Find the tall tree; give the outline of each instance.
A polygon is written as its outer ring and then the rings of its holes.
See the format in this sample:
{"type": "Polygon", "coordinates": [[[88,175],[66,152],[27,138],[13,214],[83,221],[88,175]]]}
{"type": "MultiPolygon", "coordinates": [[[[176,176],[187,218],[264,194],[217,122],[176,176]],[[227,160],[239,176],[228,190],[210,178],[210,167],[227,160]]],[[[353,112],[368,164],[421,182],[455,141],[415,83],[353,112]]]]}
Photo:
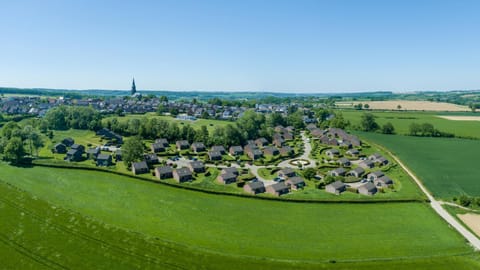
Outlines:
{"type": "Polygon", "coordinates": [[[132,163],[139,160],[143,157],[144,149],[143,143],[140,137],[136,136],[130,138],[126,140],[122,148],[122,158],[124,162],[124,164],[128,167],[130,167],[132,163]]]}
{"type": "Polygon", "coordinates": [[[25,152],[21,138],[17,137],[12,137],[8,142],[4,150],[4,157],[6,160],[11,162],[15,164],[18,163],[25,154],[25,152]]]}
{"type": "Polygon", "coordinates": [[[375,120],[375,118],[373,114],[369,113],[364,113],[361,117],[361,123],[360,121],[361,129],[364,131],[374,131],[378,129],[379,127],[375,120]]]}

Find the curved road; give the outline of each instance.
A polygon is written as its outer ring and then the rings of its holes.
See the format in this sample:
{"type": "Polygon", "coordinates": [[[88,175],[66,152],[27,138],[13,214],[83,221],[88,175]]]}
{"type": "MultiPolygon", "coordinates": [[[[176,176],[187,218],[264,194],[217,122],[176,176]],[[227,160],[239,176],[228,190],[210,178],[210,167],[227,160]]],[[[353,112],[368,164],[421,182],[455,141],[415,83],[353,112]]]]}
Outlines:
{"type": "MultiPolygon", "coordinates": [[[[305,131],[302,131],[301,134],[302,140],[304,144],[304,151],[302,155],[294,159],[304,159],[309,161],[311,163],[308,165],[304,166],[304,168],[315,167],[315,160],[309,157],[312,150],[312,148],[311,143],[306,139],[308,139],[305,135],[305,131]]],[[[289,163],[292,159],[288,159],[278,164],[278,167],[283,167],[298,168],[298,166],[294,165],[292,165],[289,163]]]]}
{"type": "Polygon", "coordinates": [[[475,250],[480,250],[480,242],[479,238],[468,230],[453,217],[441,206],[443,202],[437,201],[429,192],[423,184],[403,163],[394,155],[389,151],[382,147],[385,151],[389,153],[395,160],[414,180],[420,188],[430,201],[430,205],[437,213],[439,215],[451,226],[455,229],[472,245],[475,250]]]}

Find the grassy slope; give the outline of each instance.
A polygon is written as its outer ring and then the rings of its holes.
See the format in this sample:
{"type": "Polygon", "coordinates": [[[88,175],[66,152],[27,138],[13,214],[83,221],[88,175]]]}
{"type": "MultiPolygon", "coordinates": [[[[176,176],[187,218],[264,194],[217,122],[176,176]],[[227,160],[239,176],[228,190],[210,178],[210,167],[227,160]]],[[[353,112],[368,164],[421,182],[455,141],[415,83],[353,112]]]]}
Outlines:
{"type": "MultiPolygon", "coordinates": [[[[409,127],[412,122],[421,123],[427,122],[433,124],[436,129],[445,132],[453,133],[457,136],[466,137],[480,138],[480,122],[470,121],[457,121],[440,118],[436,115],[463,115],[461,114],[446,113],[416,112],[384,112],[368,111],[376,116],[376,121],[380,126],[390,121],[394,125],[395,129],[398,134],[407,134],[409,131],[409,127]]],[[[342,113],[346,119],[350,121],[354,125],[359,125],[361,116],[367,111],[342,111],[342,113]]],[[[467,115],[471,115],[466,113],[465,113],[467,115]]]]}
{"type": "Polygon", "coordinates": [[[0,251],[1,267],[7,269],[169,269],[192,269],[204,267],[211,269],[333,269],[384,269],[386,263],[390,269],[450,269],[453,265],[457,269],[471,269],[479,266],[478,255],[449,256],[393,261],[330,263],[300,263],[250,258],[230,257],[194,251],[188,248],[175,245],[153,238],[105,224],[71,211],[56,207],[0,181],[0,207],[2,215],[0,222],[0,251]]]}
{"type": "Polygon", "coordinates": [[[458,139],[448,138],[427,138],[393,135],[385,135],[373,133],[359,133],[362,137],[385,146],[400,158],[409,167],[417,174],[434,196],[442,198],[448,198],[464,194],[468,194],[472,196],[480,196],[480,185],[478,185],[478,153],[480,150],[480,142],[475,140],[458,139]]]}
{"type": "Polygon", "coordinates": [[[161,186],[104,173],[44,168],[17,168],[0,164],[2,173],[1,179],[9,182],[55,204],[76,210],[83,214],[118,226],[205,250],[219,251],[223,253],[282,259],[327,261],[331,259],[342,260],[360,260],[378,258],[391,258],[457,254],[469,251],[462,238],[442,222],[426,204],[417,203],[352,205],[348,204],[304,204],[264,201],[204,194],[161,186]]]}

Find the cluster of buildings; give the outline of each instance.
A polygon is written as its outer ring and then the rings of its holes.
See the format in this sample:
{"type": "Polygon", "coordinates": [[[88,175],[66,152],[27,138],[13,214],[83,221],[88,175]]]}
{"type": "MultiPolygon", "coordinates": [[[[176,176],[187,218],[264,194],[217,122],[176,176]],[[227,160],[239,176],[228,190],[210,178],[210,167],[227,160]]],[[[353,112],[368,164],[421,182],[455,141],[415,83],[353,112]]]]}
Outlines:
{"type": "Polygon", "coordinates": [[[97,166],[112,166],[112,155],[102,153],[100,148],[98,147],[86,149],[83,145],[75,143],[74,138],[65,138],[61,142],[54,145],[52,149],[52,153],[65,154],[64,160],[71,162],[77,162],[82,161],[88,159],[93,160],[97,166]]]}
{"type": "Polygon", "coordinates": [[[339,128],[329,128],[324,130],[319,128],[314,124],[308,124],[306,128],[315,139],[319,139],[322,144],[333,146],[339,146],[349,148],[361,146],[361,140],[356,136],[348,133],[344,130],[339,128]]]}

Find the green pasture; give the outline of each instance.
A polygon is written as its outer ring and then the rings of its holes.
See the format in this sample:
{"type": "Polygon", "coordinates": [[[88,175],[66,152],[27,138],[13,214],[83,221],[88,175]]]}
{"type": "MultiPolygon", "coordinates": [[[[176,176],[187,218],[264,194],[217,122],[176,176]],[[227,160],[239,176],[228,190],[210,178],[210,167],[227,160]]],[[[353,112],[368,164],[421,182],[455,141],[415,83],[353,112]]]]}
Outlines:
{"type": "Polygon", "coordinates": [[[68,169],[55,169],[42,167],[18,168],[2,164],[0,179],[16,186],[52,203],[102,221],[108,224],[168,241],[188,246],[192,249],[218,253],[228,256],[247,256],[263,258],[309,261],[363,261],[382,259],[418,258],[434,256],[451,256],[470,252],[463,239],[443,222],[425,203],[345,204],[308,204],[258,200],[208,194],[172,188],[105,173],[68,169]]]}
{"type": "Polygon", "coordinates": [[[394,135],[386,135],[374,133],[363,133],[358,133],[364,138],[384,146],[390,150],[402,160],[421,180],[432,193],[435,197],[450,199],[455,196],[466,194],[472,196],[480,196],[480,181],[478,175],[479,171],[478,158],[478,154],[480,150],[480,142],[476,140],[472,140],[451,138],[428,138],[394,135]]]}
{"type": "Polygon", "coordinates": [[[389,112],[367,111],[343,110],[342,113],[345,119],[350,121],[352,125],[360,125],[361,116],[365,113],[372,113],[375,117],[376,122],[381,126],[390,121],[394,126],[397,134],[408,134],[410,124],[414,122],[421,124],[422,123],[429,123],[433,124],[435,128],[443,132],[453,133],[456,137],[475,138],[480,138],[480,121],[465,121],[449,120],[438,117],[440,115],[475,115],[480,116],[479,114],[467,113],[446,113],[440,112],[436,113],[428,112],[389,112]]]}
{"type": "Polygon", "coordinates": [[[209,132],[213,132],[216,127],[223,127],[229,124],[235,125],[235,122],[223,120],[207,119],[198,119],[193,121],[189,120],[179,120],[174,117],[170,116],[157,115],[156,113],[147,113],[142,115],[134,114],[128,114],[122,117],[114,116],[105,118],[103,121],[107,119],[116,118],[120,121],[127,121],[130,119],[139,119],[141,120],[145,118],[155,118],[159,120],[171,121],[177,123],[181,126],[182,125],[189,125],[194,128],[198,129],[202,126],[206,126],[209,132]]]}

